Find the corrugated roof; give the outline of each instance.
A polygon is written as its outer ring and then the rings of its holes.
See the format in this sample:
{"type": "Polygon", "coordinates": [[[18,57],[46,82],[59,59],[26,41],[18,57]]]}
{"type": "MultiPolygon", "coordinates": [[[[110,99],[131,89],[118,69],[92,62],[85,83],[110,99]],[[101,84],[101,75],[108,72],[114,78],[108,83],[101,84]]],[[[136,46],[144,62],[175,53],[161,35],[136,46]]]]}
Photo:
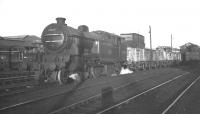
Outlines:
{"type": "Polygon", "coordinates": [[[39,37],[32,35],[20,35],[18,36],[7,36],[0,39],[0,46],[3,47],[20,47],[29,46],[33,46],[34,43],[41,43],[41,39],[39,37]]]}
{"type": "Polygon", "coordinates": [[[16,36],[4,36],[5,39],[22,39],[28,35],[18,35],[16,36]]]}
{"type": "Polygon", "coordinates": [[[26,41],[31,41],[36,42],[41,40],[40,37],[38,37],[34,35],[20,35],[18,36],[7,36],[3,37],[3,39],[8,40],[18,40],[21,41],[19,40],[26,41]]]}

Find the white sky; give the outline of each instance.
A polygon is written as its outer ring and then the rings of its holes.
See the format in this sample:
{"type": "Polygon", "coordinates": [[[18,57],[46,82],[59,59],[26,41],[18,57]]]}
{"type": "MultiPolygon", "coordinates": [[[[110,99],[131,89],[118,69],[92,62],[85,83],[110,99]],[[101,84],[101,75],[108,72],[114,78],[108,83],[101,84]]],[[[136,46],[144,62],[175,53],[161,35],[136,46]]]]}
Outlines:
{"type": "Polygon", "coordinates": [[[200,1],[196,0],[153,0],[0,0],[0,36],[28,35],[32,35],[41,36],[42,31],[44,27],[51,23],[54,23],[56,17],[66,17],[66,23],[70,26],[76,28],[80,25],[84,24],[89,26],[90,31],[98,30],[102,30],[117,34],[124,33],[139,33],[145,36],[145,42],[147,49],[149,46],[149,25],[151,25],[152,31],[152,42],[153,48],[160,46],[170,46],[170,38],[171,32],[173,35],[173,47],[178,47],[188,42],[191,42],[200,45],[200,36],[199,32],[200,24],[200,1]]]}

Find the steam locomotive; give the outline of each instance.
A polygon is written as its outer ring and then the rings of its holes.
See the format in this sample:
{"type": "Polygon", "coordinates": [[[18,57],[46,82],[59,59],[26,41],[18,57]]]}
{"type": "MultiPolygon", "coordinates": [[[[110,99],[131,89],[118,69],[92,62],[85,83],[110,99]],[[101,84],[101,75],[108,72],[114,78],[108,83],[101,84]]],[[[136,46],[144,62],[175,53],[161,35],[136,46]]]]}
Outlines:
{"type": "Polygon", "coordinates": [[[103,31],[97,31],[89,32],[89,28],[85,25],[82,25],[75,29],[69,26],[65,22],[66,18],[56,18],[57,23],[53,23],[47,26],[42,33],[41,39],[44,46],[44,53],[42,62],[40,64],[40,74],[39,78],[40,82],[52,82],[56,81],[62,84],[69,83],[71,75],[76,75],[81,81],[91,77],[97,77],[101,75],[118,75],[120,72],[122,67],[128,67],[132,70],[143,69],[147,69],[171,65],[175,61],[181,61],[180,54],[179,52],[172,52],[172,49],[161,49],[161,48],[154,50],[129,47],[128,46],[125,41],[125,38],[114,34],[103,31]]]}
{"type": "Polygon", "coordinates": [[[99,76],[100,75],[118,75],[120,71],[122,65],[126,60],[126,47],[121,45],[121,41],[122,37],[107,32],[101,31],[97,31],[89,32],[89,28],[85,25],[82,25],[75,29],[69,26],[65,22],[66,18],[56,18],[57,22],[47,26],[42,33],[41,39],[44,46],[43,62],[41,63],[40,82],[48,81],[49,82],[53,81],[57,81],[61,84],[67,83],[70,79],[69,76],[75,74],[81,79],[79,80],[85,80],[86,78],[99,76]]]}

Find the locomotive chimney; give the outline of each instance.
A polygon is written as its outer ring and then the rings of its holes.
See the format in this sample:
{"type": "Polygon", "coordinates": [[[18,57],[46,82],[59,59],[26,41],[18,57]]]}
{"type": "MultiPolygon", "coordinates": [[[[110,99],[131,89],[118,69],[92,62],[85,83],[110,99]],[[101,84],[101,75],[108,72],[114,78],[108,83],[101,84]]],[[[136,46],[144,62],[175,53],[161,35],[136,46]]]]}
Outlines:
{"type": "Polygon", "coordinates": [[[60,24],[64,25],[65,24],[65,20],[67,19],[61,17],[57,17],[59,18],[56,18],[57,24],[60,24]]]}

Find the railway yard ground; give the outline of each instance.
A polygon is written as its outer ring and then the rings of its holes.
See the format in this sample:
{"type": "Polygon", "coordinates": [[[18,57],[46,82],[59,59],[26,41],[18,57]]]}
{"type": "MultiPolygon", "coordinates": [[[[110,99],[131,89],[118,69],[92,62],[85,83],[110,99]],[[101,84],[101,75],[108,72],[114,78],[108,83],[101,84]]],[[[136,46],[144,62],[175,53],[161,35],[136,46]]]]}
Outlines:
{"type": "Polygon", "coordinates": [[[199,106],[200,108],[200,74],[199,65],[193,65],[189,66],[182,66],[163,68],[132,73],[118,76],[108,77],[104,77],[89,79],[79,84],[73,83],[66,85],[59,85],[55,84],[44,87],[38,88],[33,88],[24,92],[16,94],[12,94],[4,96],[0,96],[0,113],[3,114],[91,114],[95,113],[102,114],[131,114],[135,113],[140,114],[175,114],[173,113],[182,114],[196,114],[200,111],[199,106]]]}

